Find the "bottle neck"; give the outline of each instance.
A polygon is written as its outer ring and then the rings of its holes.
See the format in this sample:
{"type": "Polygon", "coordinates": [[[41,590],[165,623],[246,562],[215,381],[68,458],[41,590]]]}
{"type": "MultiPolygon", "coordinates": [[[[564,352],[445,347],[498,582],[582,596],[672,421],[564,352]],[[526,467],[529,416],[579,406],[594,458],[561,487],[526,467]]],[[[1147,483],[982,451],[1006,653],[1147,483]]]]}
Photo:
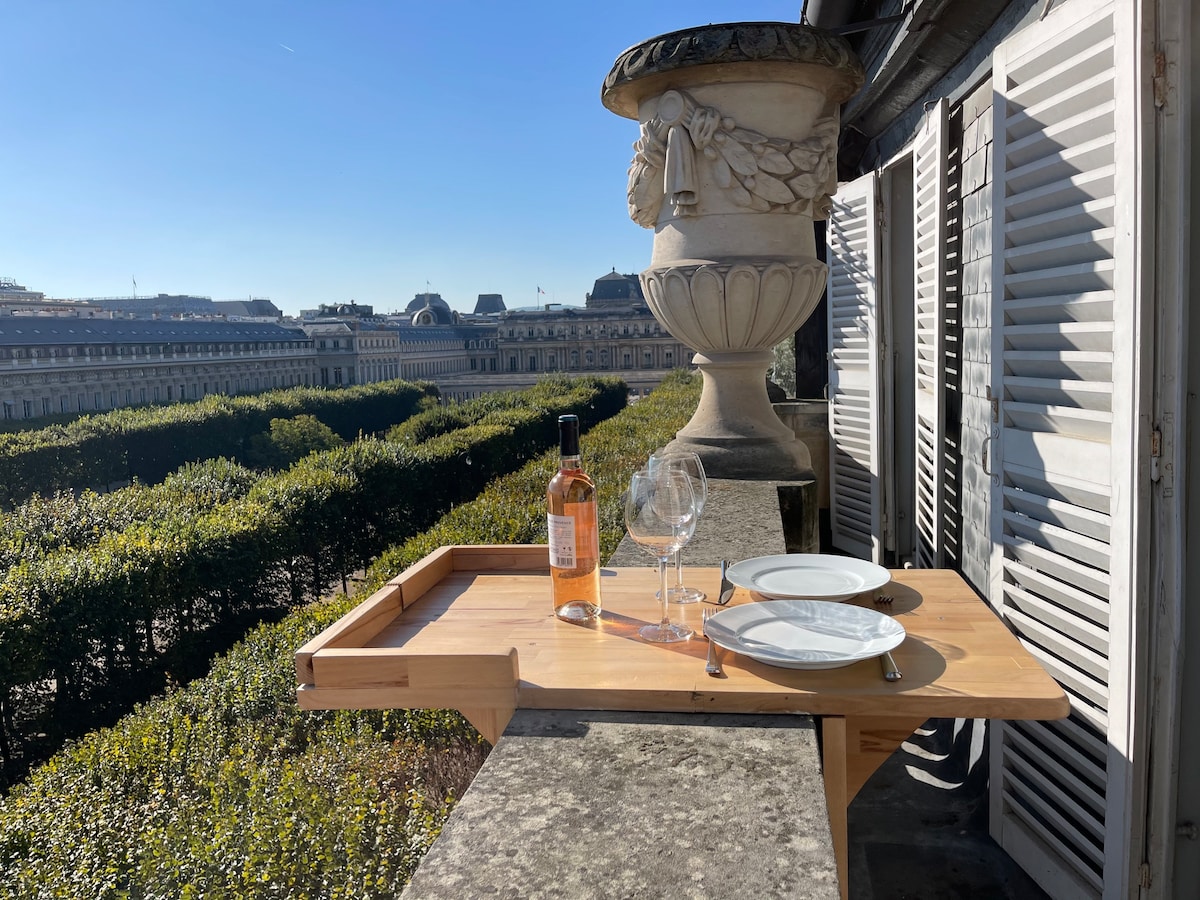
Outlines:
{"type": "Polygon", "coordinates": [[[559,469],[565,471],[576,471],[582,469],[580,454],[577,452],[572,455],[561,455],[559,469]]]}

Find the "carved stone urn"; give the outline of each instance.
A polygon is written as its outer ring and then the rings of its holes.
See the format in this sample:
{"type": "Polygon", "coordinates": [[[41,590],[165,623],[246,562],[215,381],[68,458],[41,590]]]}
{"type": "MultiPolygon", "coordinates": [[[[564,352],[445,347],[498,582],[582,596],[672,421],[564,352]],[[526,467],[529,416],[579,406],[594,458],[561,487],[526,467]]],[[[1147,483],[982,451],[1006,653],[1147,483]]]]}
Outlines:
{"type": "Polygon", "coordinates": [[[816,256],[813,220],[825,218],[836,183],[836,153],[840,104],[862,86],[863,68],[844,39],[807,25],[783,23],[733,23],[696,27],[652,38],[622,53],[605,80],[601,100],[612,112],[641,122],[628,180],[628,206],[633,221],[655,232],[650,267],[641,273],[642,288],[652,312],[669,332],[697,352],[694,359],[704,378],[697,412],[667,449],[697,451],[711,477],[790,480],[812,476],[808,450],[774,412],[765,387],[773,346],[799,329],[820,300],[828,269],[816,256]]]}

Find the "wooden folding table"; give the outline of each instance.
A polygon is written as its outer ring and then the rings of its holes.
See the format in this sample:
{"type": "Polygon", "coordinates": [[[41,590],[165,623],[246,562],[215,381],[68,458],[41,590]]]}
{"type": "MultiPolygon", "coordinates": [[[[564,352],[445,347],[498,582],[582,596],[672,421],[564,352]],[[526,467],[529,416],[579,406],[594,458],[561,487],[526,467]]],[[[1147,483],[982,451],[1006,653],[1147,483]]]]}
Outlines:
{"type": "MultiPolygon", "coordinates": [[[[637,637],[638,627],[661,618],[657,571],[651,567],[605,569],[602,574],[603,615],[595,624],[579,625],[556,620],[551,611],[547,549],[544,545],[445,546],[406,570],[297,652],[298,702],[304,708],[457,708],[492,744],[498,740],[516,708],[682,712],[812,714],[823,719],[822,763],[832,835],[844,895],[847,871],[847,805],[878,766],[929,717],[1057,719],[1070,712],[1065,693],[958,574],[948,570],[896,570],[883,592],[893,599],[879,606],[869,594],[847,601],[887,612],[903,624],[908,636],[892,653],[904,676],[898,683],[885,681],[875,658],[830,670],[797,670],[770,666],[723,650],[724,678],[705,674],[706,642],[702,637],[676,644],[650,644],[637,637]]],[[[687,568],[686,582],[716,597],[720,580],[717,568],[687,568]]],[[[672,613],[700,633],[702,604],[672,606],[672,613]]],[[[769,602],[739,587],[730,603],[769,602]]]]}

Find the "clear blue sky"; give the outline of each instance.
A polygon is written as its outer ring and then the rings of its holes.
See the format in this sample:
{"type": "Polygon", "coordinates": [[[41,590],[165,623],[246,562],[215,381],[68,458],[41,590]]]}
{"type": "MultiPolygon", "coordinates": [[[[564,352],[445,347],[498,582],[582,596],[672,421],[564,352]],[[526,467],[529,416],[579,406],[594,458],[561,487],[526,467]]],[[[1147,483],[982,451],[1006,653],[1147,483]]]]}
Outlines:
{"type": "Polygon", "coordinates": [[[0,6],[3,71],[0,75],[0,274],[54,297],[129,296],[180,292],[222,299],[267,296],[286,312],[354,299],[384,312],[402,308],[428,285],[456,309],[471,310],[479,293],[501,293],[510,308],[538,302],[582,303],[595,278],[610,271],[639,272],[649,261],[652,234],[628,220],[624,184],[638,125],[608,112],[598,99],[601,83],[619,52],[654,35],[708,22],[756,20],[798,21],[801,2],[669,2],[625,0],[512,3],[339,0],[276,2],[247,0],[9,0],[0,6]]]}

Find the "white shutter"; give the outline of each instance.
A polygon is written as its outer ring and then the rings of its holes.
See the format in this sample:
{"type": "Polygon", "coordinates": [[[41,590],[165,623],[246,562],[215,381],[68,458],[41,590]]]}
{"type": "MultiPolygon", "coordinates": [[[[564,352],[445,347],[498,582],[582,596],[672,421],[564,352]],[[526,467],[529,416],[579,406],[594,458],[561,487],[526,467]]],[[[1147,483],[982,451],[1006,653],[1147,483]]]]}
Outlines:
{"type": "Polygon", "coordinates": [[[999,420],[993,430],[992,567],[991,600],[1025,645],[1064,687],[1071,699],[1072,716],[1063,722],[1003,722],[992,735],[991,826],[999,843],[1055,898],[1126,897],[1134,891],[1143,819],[1137,804],[1142,735],[1136,698],[1142,689],[1137,599],[1144,596],[1145,447],[1147,331],[1142,322],[1142,143],[1149,131],[1141,125],[1135,4],[1066,3],[999,46],[994,57],[993,304],[993,395],[999,399],[999,420]]]}
{"type": "Polygon", "coordinates": [[[828,219],[828,283],[830,478],[831,539],[834,547],[862,558],[881,561],[882,553],[879,395],[880,397],[878,279],[879,242],[877,177],[870,173],[839,188],[828,219]]]}
{"type": "Polygon", "coordinates": [[[946,136],[947,102],[944,98],[927,111],[926,120],[913,144],[915,271],[915,446],[916,480],[914,493],[915,565],[919,567],[939,567],[943,565],[943,518],[945,461],[945,348],[944,344],[947,192],[946,183],[946,136]]]}

